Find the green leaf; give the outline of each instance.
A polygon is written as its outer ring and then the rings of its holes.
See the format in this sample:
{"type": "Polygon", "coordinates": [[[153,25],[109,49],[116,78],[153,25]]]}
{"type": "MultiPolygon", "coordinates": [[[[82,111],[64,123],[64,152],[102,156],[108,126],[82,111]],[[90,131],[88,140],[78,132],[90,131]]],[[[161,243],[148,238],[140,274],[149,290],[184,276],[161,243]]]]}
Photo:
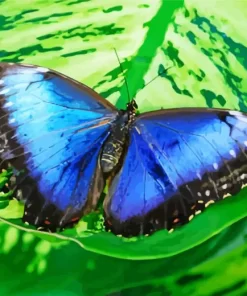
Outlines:
{"type": "MultiPolygon", "coordinates": [[[[210,266],[215,266],[214,262],[218,260],[214,250],[219,250],[222,244],[224,251],[219,258],[225,262],[224,271],[228,261],[230,264],[232,260],[227,257],[223,259],[241,244],[243,245],[246,241],[247,229],[247,219],[245,218],[236,223],[217,235],[198,246],[180,254],[165,259],[136,261],[132,260],[124,260],[100,255],[90,252],[84,250],[73,243],[66,242],[60,243],[48,242],[43,240],[23,231],[19,231],[15,228],[6,228],[6,225],[2,225],[0,229],[4,237],[9,237],[13,240],[10,246],[10,238],[0,249],[0,254],[5,254],[5,256],[1,256],[0,268],[4,268],[4,274],[0,277],[0,282],[5,283],[4,285],[0,285],[0,293],[5,295],[7,290],[6,282],[11,278],[11,292],[19,293],[20,282],[23,282],[22,289],[25,296],[32,292],[37,291],[42,295],[47,287],[49,287],[49,292],[57,294],[61,291],[68,289],[73,293],[78,294],[78,288],[86,295],[107,295],[111,293],[128,290],[122,295],[126,295],[135,287],[152,288],[165,286],[170,291],[185,289],[188,287],[185,282],[187,274],[201,274],[192,268],[196,266],[201,267],[205,261],[208,267],[203,270],[205,282],[209,272],[213,271],[210,266]],[[39,266],[42,261],[46,261],[46,269],[39,271],[39,266]],[[236,237],[236,241],[232,240],[233,232],[236,237]],[[228,244],[230,240],[234,244],[230,246],[228,244]],[[13,272],[18,275],[18,278],[13,276],[13,272]],[[43,285],[40,285],[40,280],[42,280],[43,285]],[[22,248],[22,252],[18,251],[22,248]],[[12,258],[16,258],[15,262],[12,258]]],[[[241,255],[241,265],[235,264],[238,271],[232,278],[239,278],[245,274],[244,261],[241,255]]],[[[218,266],[219,272],[215,274],[215,278],[223,276],[218,266]]],[[[228,283],[222,283],[223,287],[228,283]]],[[[213,287],[218,288],[219,284],[213,287]]]]}
{"type": "Polygon", "coordinates": [[[1,190],[6,183],[7,183],[8,179],[8,178],[4,176],[0,176],[0,188],[1,190]]]}
{"type": "MultiPolygon", "coordinates": [[[[95,213],[83,218],[77,227],[70,229],[58,234],[44,233],[36,230],[29,226],[22,223],[20,219],[23,214],[23,206],[18,207],[17,202],[10,202],[8,206],[0,210],[0,216],[3,222],[15,226],[24,231],[30,232],[37,236],[50,241],[66,240],[75,242],[81,247],[87,250],[114,257],[132,259],[153,259],[170,257],[183,252],[197,246],[245,216],[244,190],[238,196],[223,202],[208,209],[201,215],[185,226],[169,235],[166,230],[160,231],[149,237],[144,237],[128,239],[117,237],[104,231],[99,215],[95,213]],[[201,227],[198,233],[199,225],[207,225],[207,227],[201,227]],[[229,208],[234,209],[229,215],[229,208]],[[166,246],[164,249],[164,241],[166,246]]],[[[153,11],[153,17],[145,23],[146,39],[140,39],[140,47],[137,52],[132,54],[132,58],[123,61],[123,66],[129,66],[125,74],[131,82],[131,92],[136,93],[148,78],[156,76],[160,70],[165,68],[165,53],[174,63],[176,70],[185,67],[185,63],[179,58],[179,53],[171,41],[164,41],[165,30],[169,30],[169,23],[174,11],[183,3],[178,1],[169,6],[169,11],[166,0],[153,11]],[[167,9],[167,19],[165,26],[159,29],[161,19],[167,9]],[[162,64],[156,62],[163,60],[162,64]]],[[[206,105],[203,95],[200,100],[188,102],[188,98],[193,99],[189,94],[194,91],[187,89],[187,93],[177,86],[175,73],[168,74],[152,83],[143,91],[138,93],[137,100],[141,111],[149,110],[168,106],[166,102],[161,100],[160,95],[156,94],[151,101],[143,98],[143,94],[162,89],[168,82],[172,85],[174,97],[174,88],[178,92],[182,105],[188,106],[193,105],[206,105]]],[[[113,94],[119,91],[123,96],[125,87],[120,73],[121,82],[119,88],[119,67],[116,62],[116,68],[104,74],[104,79],[110,75],[114,86],[108,90],[113,94]]],[[[97,28],[88,29],[80,27],[76,29],[72,28],[68,31],[61,31],[54,35],[65,38],[73,38],[78,35],[92,34],[97,28]]],[[[75,64],[77,55],[82,55],[75,52],[61,54],[69,59],[75,64]]],[[[42,43],[53,38],[52,34],[43,34],[38,37],[42,43]]],[[[191,19],[195,24],[200,23],[200,18],[192,10],[191,19]]],[[[33,62],[34,56],[23,56],[19,57],[27,62],[33,62]]],[[[107,85],[107,81],[100,80],[96,86],[96,89],[107,85]]],[[[115,102],[119,107],[126,99],[122,96],[115,102]]],[[[186,11],[177,11],[177,19],[184,17],[186,11]]],[[[187,73],[194,73],[192,77],[198,79],[195,70],[187,69],[187,73]]],[[[209,56],[210,62],[217,65],[218,61],[209,56]]],[[[181,29],[178,21],[176,25],[176,30],[181,29]]],[[[172,105],[182,106],[175,100],[172,105]]],[[[48,66],[60,69],[54,64],[48,66]]],[[[197,70],[204,71],[196,64],[197,70]]],[[[126,28],[121,31],[124,36],[126,28]]],[[[204,88],[203,94],[207,95],[204,88]]],[[[41,66],[47,66],[44,62],[41,66]]],[[[86,80],[93,77],[89,76],[86,80]]]]}
{"type": "MultiPolygon", "coordinates": [[[[19,202],[15,199],[14,200],[10,200],[8,203],[8,206],[2,209],[0,209],[0,217],[4,217],[4,219],[17,219],[21,217],[22,217],[24,210],[24,205],[19,202]]],[[[4,202],[5,200],[2,201],[1,198],[1,194],[0,197],[0,201],[4,202]]]]}
{"type": "MultiPolygon", "coordinates": [[[[194,218],[191,222],[170,234],[165,230],[158,232],[149,237],[142,237],[129,239],[116,236],[101,230],[91,230],[87,226],[88,222],[94,224],[95,215],[91,213],[91,219],[86,217],[75,227],[56,234],[39,231],[24,224],[17,218],[22,216],[22,212],[18,207],[18,202],[14,202],[6,209],[0,211],[1,221],[24,231],[30,232],[43,239],[55,241],[64,240],[72,241],[78,244],[81,248],[101,254],[119,258],[136,260],[164,258],[176,255],[194,247],[206,241],[231,225],[247,216],[246,194],[247,189],[244,189],[236,196],[227,199],[209,207],[201,214],[194,218]],[[16,219],[11,219],[13,217],[16,219]]],[[[96,214],[96,222],[98,218],[96,214]]]]}

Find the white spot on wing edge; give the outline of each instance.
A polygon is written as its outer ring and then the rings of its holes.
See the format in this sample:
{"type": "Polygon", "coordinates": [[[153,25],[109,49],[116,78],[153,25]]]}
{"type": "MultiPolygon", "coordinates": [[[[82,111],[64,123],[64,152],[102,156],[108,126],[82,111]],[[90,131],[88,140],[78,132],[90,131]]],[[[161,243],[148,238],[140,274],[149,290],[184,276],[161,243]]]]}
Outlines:
{"type": "Polygon", "coordinates": [[[243,113],[239,111],[229,111],[229,114],[236,117],[237,120],[247,123],[247,118],[246,114],[243,113]]]}
{"type": "Polygon", "coordinates": [[[245,114],[241,113],[237,114],[239,115],[235,115],[235,118],[240,121],[247,123],[247,118],[245,114]]]}
{"type": "Polygon", "coordinates": [[[198,172],[196,174],[199,179],[201,180],[202,178],[201,174],[198,172]]]}
{"type": "Polygon", "coordinates": [[[233,110],[229,111],[229,114],[235,116],[243,116],[243,113],[239,111],[236,111],[233,110]]]}
{"type": "Polygon", "coordinates": [[[9,88],[5,88],[0,91],[0,95],[8,94],[7,93],[11,90],[9,88]]]}
{"type": "Polygon", "coordinates": [[[15,118],[13,118],[9,120],[9,124],[11,124],[15,122],[16,121],[15,118]]]}
{"type": "Polygon", "coordinates": [[[190,222],[194,217],[194,215],[190,215],[188,219],[190,222]]]}
{"type": "Polygon", "coordinates": [[[210,194],[210,190],[206,190],[205,193],[206,196],[209,196],[210,194]]]}
{"type": "Polygon", "coordinates": [[[4,84],[4,80],[0,79],[0,85],[4,84]]]}
{"type": "Polygon", "coordinates": [[[3,107],[6,108],[10,107],[14,105],[13,102],[8,102],[4,104],[3,107]]]}
{"type": "Polygon", "coordinates": [[[231,196],[231,194],[227,193],[223,196],[223,200],[224,199],[231,196]]]}
{"type": "Polygon", "coordinates": [[[45,73],[49,71],[49,69],[47,68],[42,67],[38,67],[36,68],[37,72],[40,72],[45,73]]]}
{"type": "Polygon", "coordinates": [[[231,156],[232,155],[235,159],[236,158],[236,154],[234,150],[231,149],[229,152],[231,156]]]}
{"type": "Polygon", "coordinates": [[[217,163],[213,163],[213,166],[216,171],[218,168],[218,164],[217,163]]]}
{"type": "Polygon", "coordinates": [[[222,187],[222,189],[227,189],[228,184],[227,186],[227,184],[223,184],[222,187]]]}
{"type": "Polygon", "coordinates": [[[211,204],[216,203],[212,200],[208,201],[205,205],[205,207],[207,207],[211,204]]]}
{"type": "Polygon", "coordinates": [[[3,107],[6,108],[11,107],[13,104],[13,102],[8,102],[4,104],[3,107]]]}
{"type": "Polygon", "coordinates": [[[243,174],[239,177],[243,180],[244,180],[246,175],[247,174],[243,174]]]}

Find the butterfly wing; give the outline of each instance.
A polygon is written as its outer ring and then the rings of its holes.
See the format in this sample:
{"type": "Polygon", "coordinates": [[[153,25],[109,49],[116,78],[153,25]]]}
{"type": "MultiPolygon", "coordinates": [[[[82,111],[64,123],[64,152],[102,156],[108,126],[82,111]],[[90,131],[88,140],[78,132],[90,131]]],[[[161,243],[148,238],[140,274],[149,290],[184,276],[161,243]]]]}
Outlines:
{"type": "Polygon", "coordinates": [[[54,71],[48,69],[27,65],[0,63],[0,169],[10,165],[16,169],[16,183],[17,195],[25,200],[25,212],[23,220],[38,226],[47,225],[51,228],[65,225],[76,220],[84,213],[94,208],[96,204],[103,187],[103,179],[99,162],[99,155],[102,145],[109,133],[110,126],[118,114],[116,109],[91,89],[82,84],[54,71]]]}
{"type": "Polygon", "coordinates": [[[201,108],[203,109],[181,109],[165,110],[146,113],[138,117],[130,129],[130,136],[128,150],[121,169],[113,180],[104,204],[105,212],[106,228],[111,229],[114,233],[128,236],[151,233],[159,229],[165,228],[169,229],[187,222],[211,203],[238,192],[247,182],[247,116],[241,112],[201,108]]]}

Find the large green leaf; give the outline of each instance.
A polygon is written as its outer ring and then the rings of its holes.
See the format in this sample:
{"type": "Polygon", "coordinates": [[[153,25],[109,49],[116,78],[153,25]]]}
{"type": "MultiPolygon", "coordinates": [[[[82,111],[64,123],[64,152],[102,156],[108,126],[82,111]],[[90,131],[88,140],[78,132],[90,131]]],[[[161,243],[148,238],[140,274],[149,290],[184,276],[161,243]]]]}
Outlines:
{"type": "MultiPolygon", "coordinates": [[[[153,259],[169,257],[181,253],[198,245],[209,239],[236,222],[247,216],[247,206],[245,197],[247,190],[243,190],[239,195],[219,203],[209,208],[202,214],[194,218],[193,221],[170,234],[165,230],[158,232],[149,237],[143,237],[128,239],[116,236],[103,230],[94,229],[90,230],[87,226],[93,221],[93,216],[91,219],[85,218],[75,227],[57,234],[44,232],[36,230],[24,224],[17,218],[23,215],[15,200],[11,206],[16,210],[10,211],[8,206],[4,209],[0,210],[0,217],[7,216],[8,219],[0,218],[0,221],[16,227],[21,230],[26,231],[46,240],[53,241],[65,240],[72,241],[78,244],[81,248],[101,254],[126,259],[153,259]]],[[[229,244],[231,240],[236,238],[235,237],[229,237],[229,244]]],[[[98,223],[97,215],[96,217],[96,223],[98,223]]],[[[202,261],[204,256],[202,252],[202,261]]],[[[92,226],[95,226],[93,222],[92,226]]]]}
{"type": "MultiPolygon", "coordinates": [[[[118,259],[87,252],[73,243],[66,242],[62,244],[43,240],[15,228],[8,228],[3,223],[0,229],[4,240],[1,250],[0,271],[0,282],[5,283],[0,286],[0,295],[5,295],[10,291],[15,295],[19,294],[21,286],[23,295],[49,295],[47,289],[51,295],[68,292],[85,295],[104,295],[122,290],[123,295],[129,295],[131,289],[135,288],[136,295],[142,295],[136,292],[153,286],[154,292],[157,286],[166,287],[171,291],[176,291],[183,288],[187,290],[186,279],[193,281],[197,287],[203,278],[198,276],[193,278],[193,274],[205,273],[204,280],[206,280],[209,272],[216,278],[222,276],[221,273],[214,275],[210,265],[214,266],[220,251],[222,259],[232,250],[246,242],[247,228],[247,219],[245,218],[199,246],[178,255],[163,259],[135,261],[118,259]],[[206,262],[208,268],[200,267],[202,262],[206,262]],[[203,271],[198,272],[194,266],[198,266],[203,271]]],[[[246,276],[245,269],[240,268],[245,265],[243,261],[240,266],[236,266],[234,270],[239,267],[238,272],[235,274],[231,271],[234,280],[246,276]]],[[[224,282],[220,286],[227,287],[229,282],[224,282]]],[[[210,287],[210,291],[221,287],[210,287]]]]}

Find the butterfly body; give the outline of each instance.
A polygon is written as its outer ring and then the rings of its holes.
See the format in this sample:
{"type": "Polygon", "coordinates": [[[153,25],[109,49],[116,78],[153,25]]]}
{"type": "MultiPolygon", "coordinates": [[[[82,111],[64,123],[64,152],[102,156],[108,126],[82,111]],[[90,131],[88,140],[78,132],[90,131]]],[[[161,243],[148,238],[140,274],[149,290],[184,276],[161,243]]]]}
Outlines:
{"type": "Polygon", "coordinates": [[[127,104],[127,110],[120,110],[118,117],[112,126],[111,131],[109,137],[104,144],[101,159],[101,166],[104,173],[109,173],[113,171],[117,167],[127,145],[129,129],[134,121],[136,115],[136,111],[138,107],[134,99],[131,103],[127,104]]]}
{"type": "Polygon", "coordinates": [[[121,112],[118,119],[116,121],[113,125],[111,129],[111,132],[109,136],[103,146],[101,159],[101,163],[102,171],[105,173],[111,173],[117,166],[123,153],[127,138],[128,130],[128,123],[129,121],[128,116],[128,112],[121,112]]]}
{"type": "Polygon", "coordinates": [[[170,229],[188,222],[210,204],[237,193],[247,184],[247,115],[239,111],[201,108],[185,108],[154,111],[137,115],[137,106],[134,100],[127,104],[126,110],[118,110],[87,86],[54,71],[30,65],[0,63],[0,168],[13,167],[16,180],[12,187],[17,197],[25,201],[24,221],[36,226],[56,230],[76,222],[82,217],[96,208],[108,177],[110,176],[109,190],[103,204],[106,229],[126,237],[153,233],[160,229],[170,229]]]}

